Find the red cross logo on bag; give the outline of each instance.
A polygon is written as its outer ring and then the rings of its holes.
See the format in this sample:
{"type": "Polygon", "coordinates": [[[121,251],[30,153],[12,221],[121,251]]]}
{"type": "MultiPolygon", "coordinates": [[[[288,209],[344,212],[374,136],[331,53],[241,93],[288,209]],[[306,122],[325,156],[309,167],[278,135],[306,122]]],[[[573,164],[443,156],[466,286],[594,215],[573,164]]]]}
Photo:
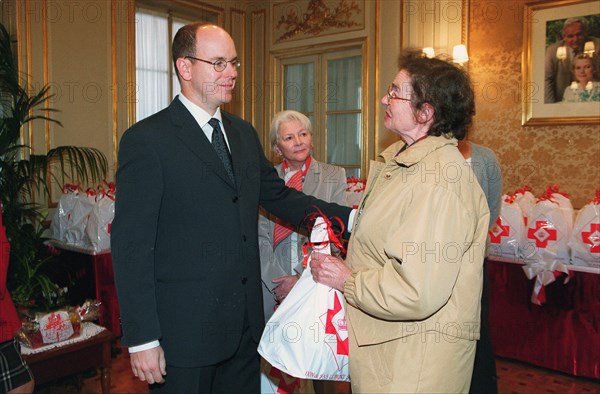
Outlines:
{"type": "Polygon", "coordinates": [[[269,376],[279,381],[277,388],[277,394],[293,394],[296,390],[300,388],[300,381],[298,378],[292,377],[288,375],[283,373],[275,367],[271,367],[271,371],[269,372],[269,376]],[[286,376],[291,381],[286,383],[286,376]]]}
{"type": "Polygon", "coordinates": [[[541,220],[535,222],[535,228],[528,228],[528,238],[534,240],[537,247],[546,248],[549,241],[557,241],[557,232],[552,223],[547,220],[541,220]]]}
{"type": "Polygon", "coordinates": [[[336,337],[337,346],[336,350],[336,354],[341,355],[348,355],[349,353],[348,339],[347,334],[344,339],[342,339],[339,332],[341,330],[347,331],[347,323],[345,318],[337,318],[336,316],[342,312],[342,306],[338,296],[338,293],[334,292],[334,305],[332,309],[328,309],[325,325],[325,334],[334,334],[336,337]]]}
{"type": "Polygon", "coordinates": [[[502,240],[502,236],[510,236],[510,226],[501,224],[503,223],[501,216],[496,219],[495,225],[489,230],[490,242],[493,243],[500,244],[502,240]]]}
{"type": "Polygon", "coordinates": [[[581,231],[582,242],[590,245],[590,253],[600,253],[600,223],[591,223],[589,232],[581,231]]]}

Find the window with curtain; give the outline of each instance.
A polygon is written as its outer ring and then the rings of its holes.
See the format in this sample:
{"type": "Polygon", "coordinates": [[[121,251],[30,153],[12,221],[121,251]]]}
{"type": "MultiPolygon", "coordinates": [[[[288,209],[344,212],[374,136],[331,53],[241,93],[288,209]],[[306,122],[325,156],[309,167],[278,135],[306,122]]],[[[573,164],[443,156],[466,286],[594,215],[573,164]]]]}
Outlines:
{"type": "Polygon", "coordinates": [[[349,176],[360,176],[361,128],[362,113],[361,109],[362,97],[362,59],[360,55],[344,58],[327,60],[327,93],[326,97],[327,145],[327,161],[345,167],[349,176]]]}
{"type": "Polygon", "coordinates": [[[309,117],[313,125],[313,140],[315,147],[312,154],[318,159],[345,168],[348,176],[361,176],[362,116],[363,118],[362,97],[363,86],[362,57],[360,49],[351,49],[286,59],[282,61],[283,69],[283,82],[282,87],[283,109],[292,109],[303,113],[309,117]]]}
{"type": "Polygon", "coordinates": [[[137,98],[136,119],[139,121],[167,107],[172,99],[180,92],[180,88],[172,61],[170,51],[173,38],[178,29],[194,20],[175,17],[168,11],[159,11],[137,7],[136,12],[136,91],[137,98]]]}

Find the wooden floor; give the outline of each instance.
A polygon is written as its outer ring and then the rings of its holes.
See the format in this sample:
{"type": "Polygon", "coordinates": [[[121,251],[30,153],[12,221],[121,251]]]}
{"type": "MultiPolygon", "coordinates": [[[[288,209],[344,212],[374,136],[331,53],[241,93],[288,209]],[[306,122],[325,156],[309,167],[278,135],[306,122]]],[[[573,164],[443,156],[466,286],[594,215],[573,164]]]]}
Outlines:
{"type": "MultiPolygon", "coordinates": [[[[600,381],[596,380],[579,378],[505,359],[497,359],[497,368],[499,392],[508,394],[565,393],[600,394],[600,381]]],[[[134,378],[131,372],[127,351],[120,352],[115,347],[115,355],[112,366],[111,393],[117,394],[132,393],[148,393],[147,385],[134,378]]],[[[52,384],[36,387],[36,393],[101,393],[100,380],[98,374],[93,370],[76,377],[66,378],[52,384]]]]}

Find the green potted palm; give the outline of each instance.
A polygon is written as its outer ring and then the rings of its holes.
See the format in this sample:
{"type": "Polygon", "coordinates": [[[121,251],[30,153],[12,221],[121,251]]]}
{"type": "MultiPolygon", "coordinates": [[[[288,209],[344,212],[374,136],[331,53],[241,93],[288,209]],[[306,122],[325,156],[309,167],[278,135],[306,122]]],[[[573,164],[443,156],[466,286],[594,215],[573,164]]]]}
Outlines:
{"type": "Polygon", "coordinates": [[[12,43],[10,35],[2,24],[0,24],[0,198],[2,205],[3,221],[11,247],[9,271],[7,286],[16,304],[21,306],[47,309],[59,303],[61,291],[48,275],[45,270],[54,257],[44,245],[44,221],[47,215],[47,211],[42,204],[35,202],[34,196],[49,196],[49,183],[63,184],[68,180],[77,180],[85,184],[102,181],[106,176],[108,164],[104,154],[95,148],[63,146],[52,149],[45,154],[33,154],[30,147],[21,143],[21,132],[23,126],[36,119],[42,119],[60,125],[60,122],[47,115],[55,111],[46,105],[51,96],[47,85],[35,93],[29,93],[18,69],[12,49],[12,43]]]}

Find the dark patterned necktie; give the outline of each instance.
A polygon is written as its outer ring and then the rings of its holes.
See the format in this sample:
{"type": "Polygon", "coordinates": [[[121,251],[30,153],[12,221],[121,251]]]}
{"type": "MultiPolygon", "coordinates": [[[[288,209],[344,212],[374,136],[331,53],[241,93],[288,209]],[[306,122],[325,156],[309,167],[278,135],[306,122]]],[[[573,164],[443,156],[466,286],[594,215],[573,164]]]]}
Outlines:
{"type": "Polygon", "coordinates": [[[232,181],[234,181],[234,175],[233,171],[232,166],[231,156],[226,144],[224,136],[220,126],[219,120],[215,118],[211,118],[208,123],[213,127],[212,140],[212,144],[218,156],[222,162],[224,166],[227,173],[232,181]]]}

